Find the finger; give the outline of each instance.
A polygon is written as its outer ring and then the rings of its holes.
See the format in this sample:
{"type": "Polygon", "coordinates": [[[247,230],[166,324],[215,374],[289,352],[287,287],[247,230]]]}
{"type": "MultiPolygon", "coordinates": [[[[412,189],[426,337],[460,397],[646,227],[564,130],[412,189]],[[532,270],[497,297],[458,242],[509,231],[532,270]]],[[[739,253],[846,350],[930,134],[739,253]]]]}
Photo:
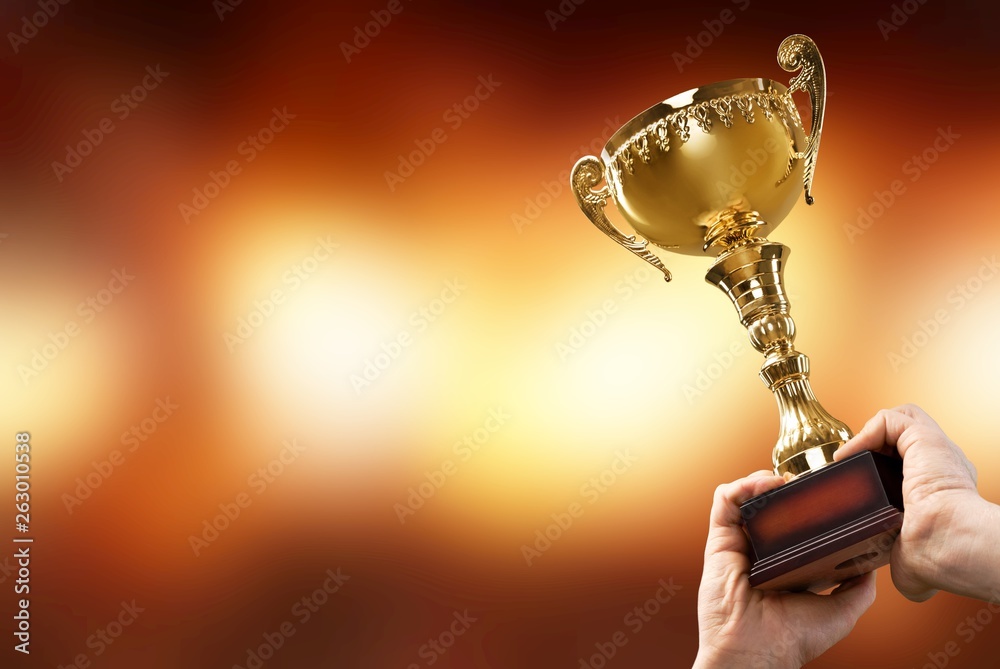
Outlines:
{"type": "MultiPolygon", "coordinates": [[[[812,624],[813,619],[825,621],[825,625],[832,625],[838,622],[849,621],[851,625],[873,603],[875,596],[875,571],[846,580],[828,595],[823,596],[810,593],[790,593],[783,596],[794,599],[804,624],[812,624]]],[[[840,636],[845,635],[849,628],[840,632],[840,636]]]]}
{"type": "Polygon", "coordinates": [[[881,410],[871,419],[864,426],[858,433],[839,448],[834,455],[835,462],[865,450],[870,450],[890,454],[895,450],[900,437],[905,430],[916,423],[917,419],[908,413],[895,409],[890,410],[881,410]]]}
{"type": "Polygon", "coordinates": [[[803,631],[802,641],[805,645],[808,657],[816,657],[849,634],[862,614],[871,606],[875,598],[875,573],[871,572],[844,582],[829,595],[818,595],[810,592],[794,593],[784,593],[779,596],[787,616],[788,624],[795,624],[795,629],[803,631]]]}
{"type": "Polygon", "coordinates": [[[739,505],[751,498],[780,486],[785,481],[771,473],[758,472],[752,475],[729,484],[721,485],[716,489],[710,517],[708,539],[706,543],[706,570],[717,558],[731,560],[723,554],[728,551],[747,552],[747,540],[741,526],[742,522],[739,505]]]}
{"type": "Polygon", "coordinates": [[[867,580],[874,580],[876,572],[872,571],[851,578],[842,582],[830,593],[831,595],[839,593],[862,586],[864,586],[867,580]]]}
{"type": "Polygon", "coordinates": [[[892,411],[898,412],[910,417],[917,423],[935,427],[940,430],[940,427],[936,421],[920,407],[911,403],[893,407],[892,411]]]}
{"type": "Polygon", "coordinates": [[[855,620],[867,610],[875,600],[876,592],[876,575],[874,571],[851,579],[841,584],[828,596],[829,604],[837,608],[842,615],[849,620],[855,620]]]}
{"type": "Polygon", "coordinates": [[[775,475],[771,472],[762,470],[751,475],[728,484],[721,485],[716,489],[710,519],[710,531],[717,528],[725,529],[738,525],[741,519],[739,507],[742,503],[754,497],[777,487],[783,483],[783,479],[775,475]]]}

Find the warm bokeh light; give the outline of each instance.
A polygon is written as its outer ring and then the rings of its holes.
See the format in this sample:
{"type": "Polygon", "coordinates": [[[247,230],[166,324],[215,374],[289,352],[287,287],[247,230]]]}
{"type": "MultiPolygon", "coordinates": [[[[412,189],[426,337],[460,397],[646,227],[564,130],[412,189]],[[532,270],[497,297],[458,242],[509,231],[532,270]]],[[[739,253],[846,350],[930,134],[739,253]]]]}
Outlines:
{"type": "MultiPolygon", "coordinates": [[[[293,615],[293,606],[338,568],[351,577],[264,666],[429,667],[420,648],[466,609],[478,619],[434,665],[449,667],[575,667],[624,624],[622,616],[672,578],[680,592],[607,666],[689,666],[698,645],[695,609],[708,511],[714,486],[769,466],[778,416],[731,304],[703,279],[711,260],[660,253],[675,278],[668,284],[589,225],[568,190],[568,169],[634,114],[679,91],[739,75],[788,79],[773,57],[781,38],[798,31],[814,37],[826,61],[829,95],[812,208],[800,202],[771,237],[794,249],[786,273],[801,350],[811,357],[816,394],[829,410],[857,430],[877,409],[910,401],[924,406],[977,463],[982,495],[1000,502],[1000,452],[992,445],[992,417],[1000,390],[998,226],[990,205],[1000,135],[994,118],[996,9],[981,3],[927,3],[886,40],[877,26],[891,5],[754,3],[680,71],[674,55],[728,4],[584,3],[552,30],[544,3],[410,3],[347,61],[341,46],[386,3],[229,3],[222,21],[208,0],[152,7],[73,0],[23,45],[0,55],[4,147],[0,185],[0,293],[5,435],[33,433],[36,555],[32,588],[37,667],[69,666],[80,652],[102,667],[246,666],[247,652],[293,615]],[[134,598],[147,610],[99,657],[86,641],[134,598]],[[576,502],[584,512],[528,565],[523,549],[576,502]],[[116,270],[135,276],[118,292],[106,292],[116,270]],[[114,100],[145,90],[127,116],[114,100]],[[178,406],[161,421],[158,400],[178,406]],[[98,313],[79,305],[108,298],[98,313]]],[[[849,638],[811,666],[920,667],[981,604],[944,595],[918,607],[895,593],[885,569],[878,602],[849,638]]],[[[986,634],[967,643],[950,667],[983,667],[997,655],[986,634]]],[[[3,32],[17,31],[38,4],[17,0],[0,9],[3,32]]]]}

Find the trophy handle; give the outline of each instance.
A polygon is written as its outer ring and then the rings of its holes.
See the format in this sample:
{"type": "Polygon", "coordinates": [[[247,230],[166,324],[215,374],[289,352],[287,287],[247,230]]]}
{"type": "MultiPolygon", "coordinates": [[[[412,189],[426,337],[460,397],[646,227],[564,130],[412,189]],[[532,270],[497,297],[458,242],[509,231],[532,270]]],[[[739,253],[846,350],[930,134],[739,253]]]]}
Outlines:
{"type": "Polygon", "coordinates": [[[672,275],[659,258],[647,249],[647,241],[637,241],[636,235],[626,235],[619,231],[608,218],[604,211],[610,192],[607,183],[598,190],[593,189],[603,181],[605,176],[603,163],[594,156],[585,156],[576,163],[571,174],[571,184],[580,208],[595,226],[616,242],[662,272],[666,281],[670,282],[672,275]]]}
{"type": "Polygon", "coordinates": [[[789,94],[799,90],[807,92],[810,98],[812,112],[810,133],[807,137],[807,147],[804,153],[805,162],[804,179],[805,200],[810,206],[814,201],[811,191],[821,136],[826,96],[825,70],[822,58],[815,43],[808,36],[796,34],[785,38],[780,44],[778,52],[778,63],[787,72],[800,71],[789,80],[789,94]]]}

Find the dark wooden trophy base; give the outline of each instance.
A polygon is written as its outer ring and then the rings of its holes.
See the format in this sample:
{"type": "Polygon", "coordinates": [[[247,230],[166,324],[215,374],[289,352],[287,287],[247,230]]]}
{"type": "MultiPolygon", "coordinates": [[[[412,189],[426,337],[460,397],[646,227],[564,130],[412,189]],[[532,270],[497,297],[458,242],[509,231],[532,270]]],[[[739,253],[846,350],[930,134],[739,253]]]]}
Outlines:
{"type": "Polygon", "coordinates": [[[821,592],[847,579],[873,570],[888,563],[892,544],[902,525],[903,517],[902,488],[902,465],[900,459],[866,451],[800,476],[778,488],[753,498],[741,505],[741,514],[752,545],[750,585],[759,589],[821,592]]]}

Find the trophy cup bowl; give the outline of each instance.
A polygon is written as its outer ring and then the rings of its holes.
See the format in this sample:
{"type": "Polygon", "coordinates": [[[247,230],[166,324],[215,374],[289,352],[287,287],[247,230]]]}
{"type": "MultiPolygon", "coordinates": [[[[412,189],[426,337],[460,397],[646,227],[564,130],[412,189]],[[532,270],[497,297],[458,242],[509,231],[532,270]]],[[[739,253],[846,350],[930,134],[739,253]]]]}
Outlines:
{"type": "Polygon", "coordinates": [[[901,469],[899,461],[868,451],[834,464],[833,454],[852,434],[847,425],[830,415],[818,402],[809,383],[809,358],[794,348],[795,328],[782,276],[790,249],[767,238],[794,207],[802,188],[808,205],[813,203],[811,191],[823,122],[826,86],[823,62],[816,45],[805,35],[791,35],[780,44],[777,62],[788,72],[798,71],[787,86],[764,78],[734,79],[696,88],[663,100],[630,120],[609,139],[600,157],[586,156],[576,163],[569,179],[580,207],[597,229],[672,279],[661,259],[647,248],[649,242],[670,252],[716,257],[705,278],[731,298],[754,348],[765,356],[759,375],[775,396],[779,411],[779,436],[771,455],[774,470],[788,483],[746,503],[740,508],[753,550],[750,585],[767,589],[823,589],[887,563],[891,546],[902,524],[901,469]],[[792,97],[799,90],[809,93],[812,120],[807,134],[792,97]],[[608,199],[643,240],[621,232],[605,214],[608,199]]]}
{"type": "Polygon", "coordinates": [[[630,120],[610,138],[601,156],[611,195],[620,213],[641,236],[666,250],[697,255],[709,253],[705,242],[711,227],[728,216],[756,214],[762,223],[756,234],[765,238],[792,209],[798,197],[803,179],[806,134],[787,87],[769,79],[736,79],[693,89],[663,101],[630,120]]]}

